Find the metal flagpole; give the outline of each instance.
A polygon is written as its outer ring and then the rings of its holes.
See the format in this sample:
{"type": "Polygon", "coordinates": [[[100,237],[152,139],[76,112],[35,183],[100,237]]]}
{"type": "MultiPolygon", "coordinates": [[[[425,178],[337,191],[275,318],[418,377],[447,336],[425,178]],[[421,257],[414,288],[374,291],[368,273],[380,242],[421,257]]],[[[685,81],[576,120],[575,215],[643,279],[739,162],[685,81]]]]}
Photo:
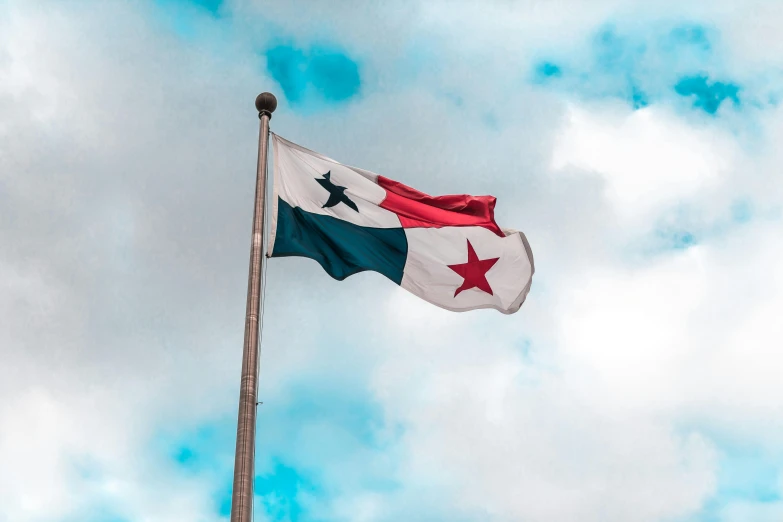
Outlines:
{"type": "Polygon", "coordinates": [[[260,125],[256,186],[245,325],[236,446],[231,513],[230,522],[251,522],[253,501],[254,459],[257,400],[257,387],[259,368],[259,314],[264,257],[264,221],[269,129],[269,121],[277,105],[277,100],[271,93],[265,92],[256,97],[255,105],[259,113],[260,125]]]}

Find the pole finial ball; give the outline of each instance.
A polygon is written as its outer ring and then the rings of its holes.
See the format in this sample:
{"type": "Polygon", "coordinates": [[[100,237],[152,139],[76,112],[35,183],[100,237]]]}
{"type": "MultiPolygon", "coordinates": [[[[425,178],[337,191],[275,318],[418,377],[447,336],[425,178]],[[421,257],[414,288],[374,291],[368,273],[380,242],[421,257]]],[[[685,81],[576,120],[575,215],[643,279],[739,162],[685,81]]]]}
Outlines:
{"type": "Polygon", "coordinates": [[[268,92],[263,92],[256,97],[255,104],[260,116],[266,114],[270,117],[275,110],[277,106],[277,102],[276,97],[272,94],[268,92]]]}

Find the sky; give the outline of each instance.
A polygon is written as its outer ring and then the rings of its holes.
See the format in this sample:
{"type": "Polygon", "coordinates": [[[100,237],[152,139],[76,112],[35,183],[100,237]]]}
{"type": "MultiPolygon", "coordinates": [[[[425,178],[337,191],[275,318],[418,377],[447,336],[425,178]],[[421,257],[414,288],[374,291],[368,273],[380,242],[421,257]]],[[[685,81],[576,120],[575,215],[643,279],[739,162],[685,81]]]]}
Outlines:
{"type": "Polygon", "coordinates": [[[313,150],[434,194],[493,194],[500,226],[524,230],[535,256],[536,272],[527,302],[511,317],[487,309],[459,314],[436,308],[371,272],[336,282],[309,259],[283,258],[268,262],[261,363],[254,515],[261,522],[497,522],[763,522],[783,520],[783,320],[783,177],[783,3],[776,0],[591,0],[381,1],[141,0],[0,0],[0,522],[218,522],[229,514],[258,132],[254,98],[261,91],[274,92],[280,104],[271,121],[273,132],[313,150]]]}

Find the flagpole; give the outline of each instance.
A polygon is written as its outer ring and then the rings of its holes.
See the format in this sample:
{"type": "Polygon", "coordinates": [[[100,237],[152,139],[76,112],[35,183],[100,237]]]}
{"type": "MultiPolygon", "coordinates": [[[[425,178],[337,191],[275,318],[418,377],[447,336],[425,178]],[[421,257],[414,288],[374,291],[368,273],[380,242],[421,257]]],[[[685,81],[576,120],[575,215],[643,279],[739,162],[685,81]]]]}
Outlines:
{"type": "Polygon", "coordinates": [[[260,125],[254,212],[246,310],[243,352],[234,471],[230,522],[251,522],[253,502],[254,459],[257,400],[257,387],[259,368],[259,312],[263,281],[262,280],[264,257],[264,224],[269,128],[269,122],[277,104],[275,96],[265,91],[256,98],[255,105],[259,113],[260,125]]]}

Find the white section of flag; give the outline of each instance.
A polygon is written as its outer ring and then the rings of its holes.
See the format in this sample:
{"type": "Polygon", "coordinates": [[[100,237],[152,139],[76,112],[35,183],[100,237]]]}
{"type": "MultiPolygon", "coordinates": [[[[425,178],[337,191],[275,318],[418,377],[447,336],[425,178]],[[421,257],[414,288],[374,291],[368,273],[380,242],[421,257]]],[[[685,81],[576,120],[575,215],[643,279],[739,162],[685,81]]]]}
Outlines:
{"type": "Polygon", "coordinates": [[[482,227],[446,227],[442,228],[405,228],[408,245],[408,253],[401,286],[416,295],[438,306],[454,311],[465,311],[480,308],[492,308],[507,314],[516,312],[524,301],[529,291],[534,270],[533,259],[526,238],[520,232],[509,232],[507,236],[502,238],[482,227]],[[493,291],[493,296],[477,288],[466,290],[455,296],[455,292],[462,284],[463,278],[448,266],[467,262],[467,243],[469,239],[479,259],[500,258],[486,274],[486,278],[493,291]]]}

